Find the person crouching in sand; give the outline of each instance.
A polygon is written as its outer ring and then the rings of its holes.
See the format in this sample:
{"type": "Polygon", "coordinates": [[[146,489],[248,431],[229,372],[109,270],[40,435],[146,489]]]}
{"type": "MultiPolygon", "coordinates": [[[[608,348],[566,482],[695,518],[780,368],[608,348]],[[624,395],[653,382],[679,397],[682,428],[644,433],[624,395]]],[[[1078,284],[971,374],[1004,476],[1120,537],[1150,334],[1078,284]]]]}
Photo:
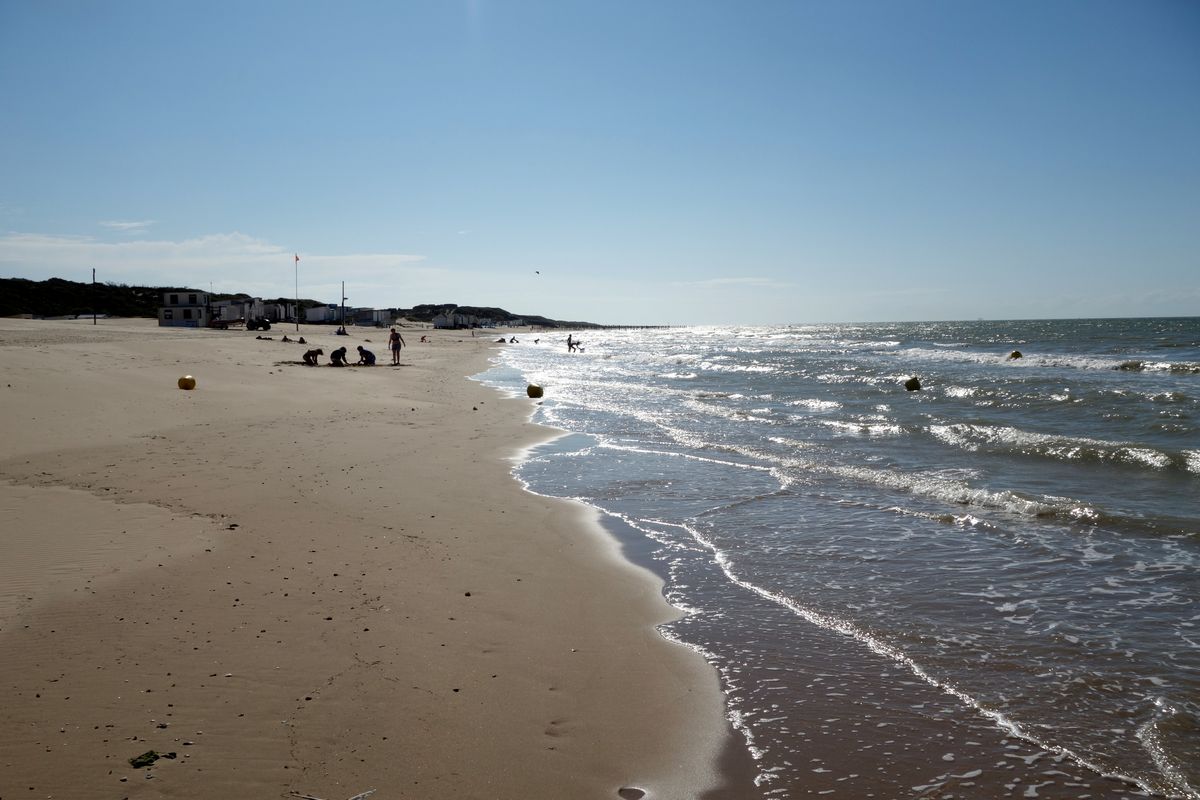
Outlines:
{"type": "Polygon", "coordinates": [[[348,366],[347,353],[347,347],[342,347],[331,351],[330,356],[332,366],[339,367],[348,366]]]}
{"type": "Polygon", "coordinates": [[[323,349],[317,348],[306,352],[303,357],[303,360],[306,365],[313,366],[317,366],[318,362],[317,360],[319,356],[324,354],[323,349]]]}
{"type": "Polygon", "coordinates": [[[376,362],[376,357],[373,352],[366,350],[363,346],[359,345],[357,349],[360,356],[359,360],[356,364],[368,366],[375,366],[376,362]]]}

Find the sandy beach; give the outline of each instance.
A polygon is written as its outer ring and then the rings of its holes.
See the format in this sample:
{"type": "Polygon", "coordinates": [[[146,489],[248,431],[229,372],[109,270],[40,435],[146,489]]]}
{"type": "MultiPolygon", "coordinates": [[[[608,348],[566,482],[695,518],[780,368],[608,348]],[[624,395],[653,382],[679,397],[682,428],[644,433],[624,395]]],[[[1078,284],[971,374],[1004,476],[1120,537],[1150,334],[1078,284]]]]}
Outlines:
{"type": "Polygon", "coordinates": [[[376,368],[304,367],[292,325],[263,334],[158,328],[154,320],[48,321],[0,319],[0,401],[4,444],[0,465],[0,798],[311,797],[341,800],[374,789],[374,798],[678,798],[748,796],[743,772],[719,767],[733,750],[716,676],[699,655],[662,639],[653,626],[673,616],[653,575],[629,564],[586,508],[529,494],[510,476],[509,465],[521,449],[554,434],[527,422],[530,399],[505,397],[466,378],[484,369],[496,336],[408,330],[400,367],[390,366],[384,329],[335,338],[332,328],[301,326],[311,348],[364,344],[380,357],[376,368]],[[175,755],[134,769],[128,760],[150,750],[175,755]],[[197,377],[194,392],[175,385],[184,373],[197,377]]]}

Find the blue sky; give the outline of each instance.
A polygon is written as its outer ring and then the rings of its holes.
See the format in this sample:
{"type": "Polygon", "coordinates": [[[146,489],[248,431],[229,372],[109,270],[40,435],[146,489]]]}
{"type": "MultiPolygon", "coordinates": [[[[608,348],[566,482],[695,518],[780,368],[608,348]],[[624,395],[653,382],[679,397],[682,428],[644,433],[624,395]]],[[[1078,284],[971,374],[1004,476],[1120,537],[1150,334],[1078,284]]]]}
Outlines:
{"type": "Polygon", "coordinates": [[[1143,1],[919,2],[490,1],[368,2],[75,2],[0,0],[0,276],[102,280],[292,296],[298,252],[300,296],[336,302],[344,279],[350,304],[382,307],[447,302],[606,323],[749,323],[1200,314],[1200,3],[1143,1]]]}

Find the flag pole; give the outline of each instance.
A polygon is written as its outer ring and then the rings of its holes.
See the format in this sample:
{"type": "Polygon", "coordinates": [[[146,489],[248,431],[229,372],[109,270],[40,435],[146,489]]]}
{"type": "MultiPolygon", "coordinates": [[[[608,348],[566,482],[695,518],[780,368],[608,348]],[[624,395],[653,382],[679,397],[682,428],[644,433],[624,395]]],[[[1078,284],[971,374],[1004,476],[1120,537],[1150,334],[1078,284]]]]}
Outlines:
{"type": "Polygon", "coordinates": [[[295,280],[295,295],[296,301],[294,311],[295,328],[298,333],[299,331],[299,313],[298,278],[298,266],[299,258],[298,254],[294,254],[295,280]]]}

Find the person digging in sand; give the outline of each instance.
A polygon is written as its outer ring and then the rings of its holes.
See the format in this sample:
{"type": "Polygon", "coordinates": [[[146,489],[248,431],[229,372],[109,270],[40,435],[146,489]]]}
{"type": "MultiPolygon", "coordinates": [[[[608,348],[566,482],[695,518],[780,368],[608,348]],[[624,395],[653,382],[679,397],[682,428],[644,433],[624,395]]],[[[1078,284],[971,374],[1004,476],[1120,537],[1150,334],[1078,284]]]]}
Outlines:
{"type": "Polygon", "coordinates": [[[347,353],[347,347],[342,347],[337,349],[336,349],[330,353],[331,365],[338,367],[348,366],[347,353]]]}
{"type": "Polygon", "coordinates": [[[376,357],[373,352],[366,350],[363,346],[359,345],[357,349],[360,357],[357,363],[360,365],[375,366],[376,362],[376,357]]]}

